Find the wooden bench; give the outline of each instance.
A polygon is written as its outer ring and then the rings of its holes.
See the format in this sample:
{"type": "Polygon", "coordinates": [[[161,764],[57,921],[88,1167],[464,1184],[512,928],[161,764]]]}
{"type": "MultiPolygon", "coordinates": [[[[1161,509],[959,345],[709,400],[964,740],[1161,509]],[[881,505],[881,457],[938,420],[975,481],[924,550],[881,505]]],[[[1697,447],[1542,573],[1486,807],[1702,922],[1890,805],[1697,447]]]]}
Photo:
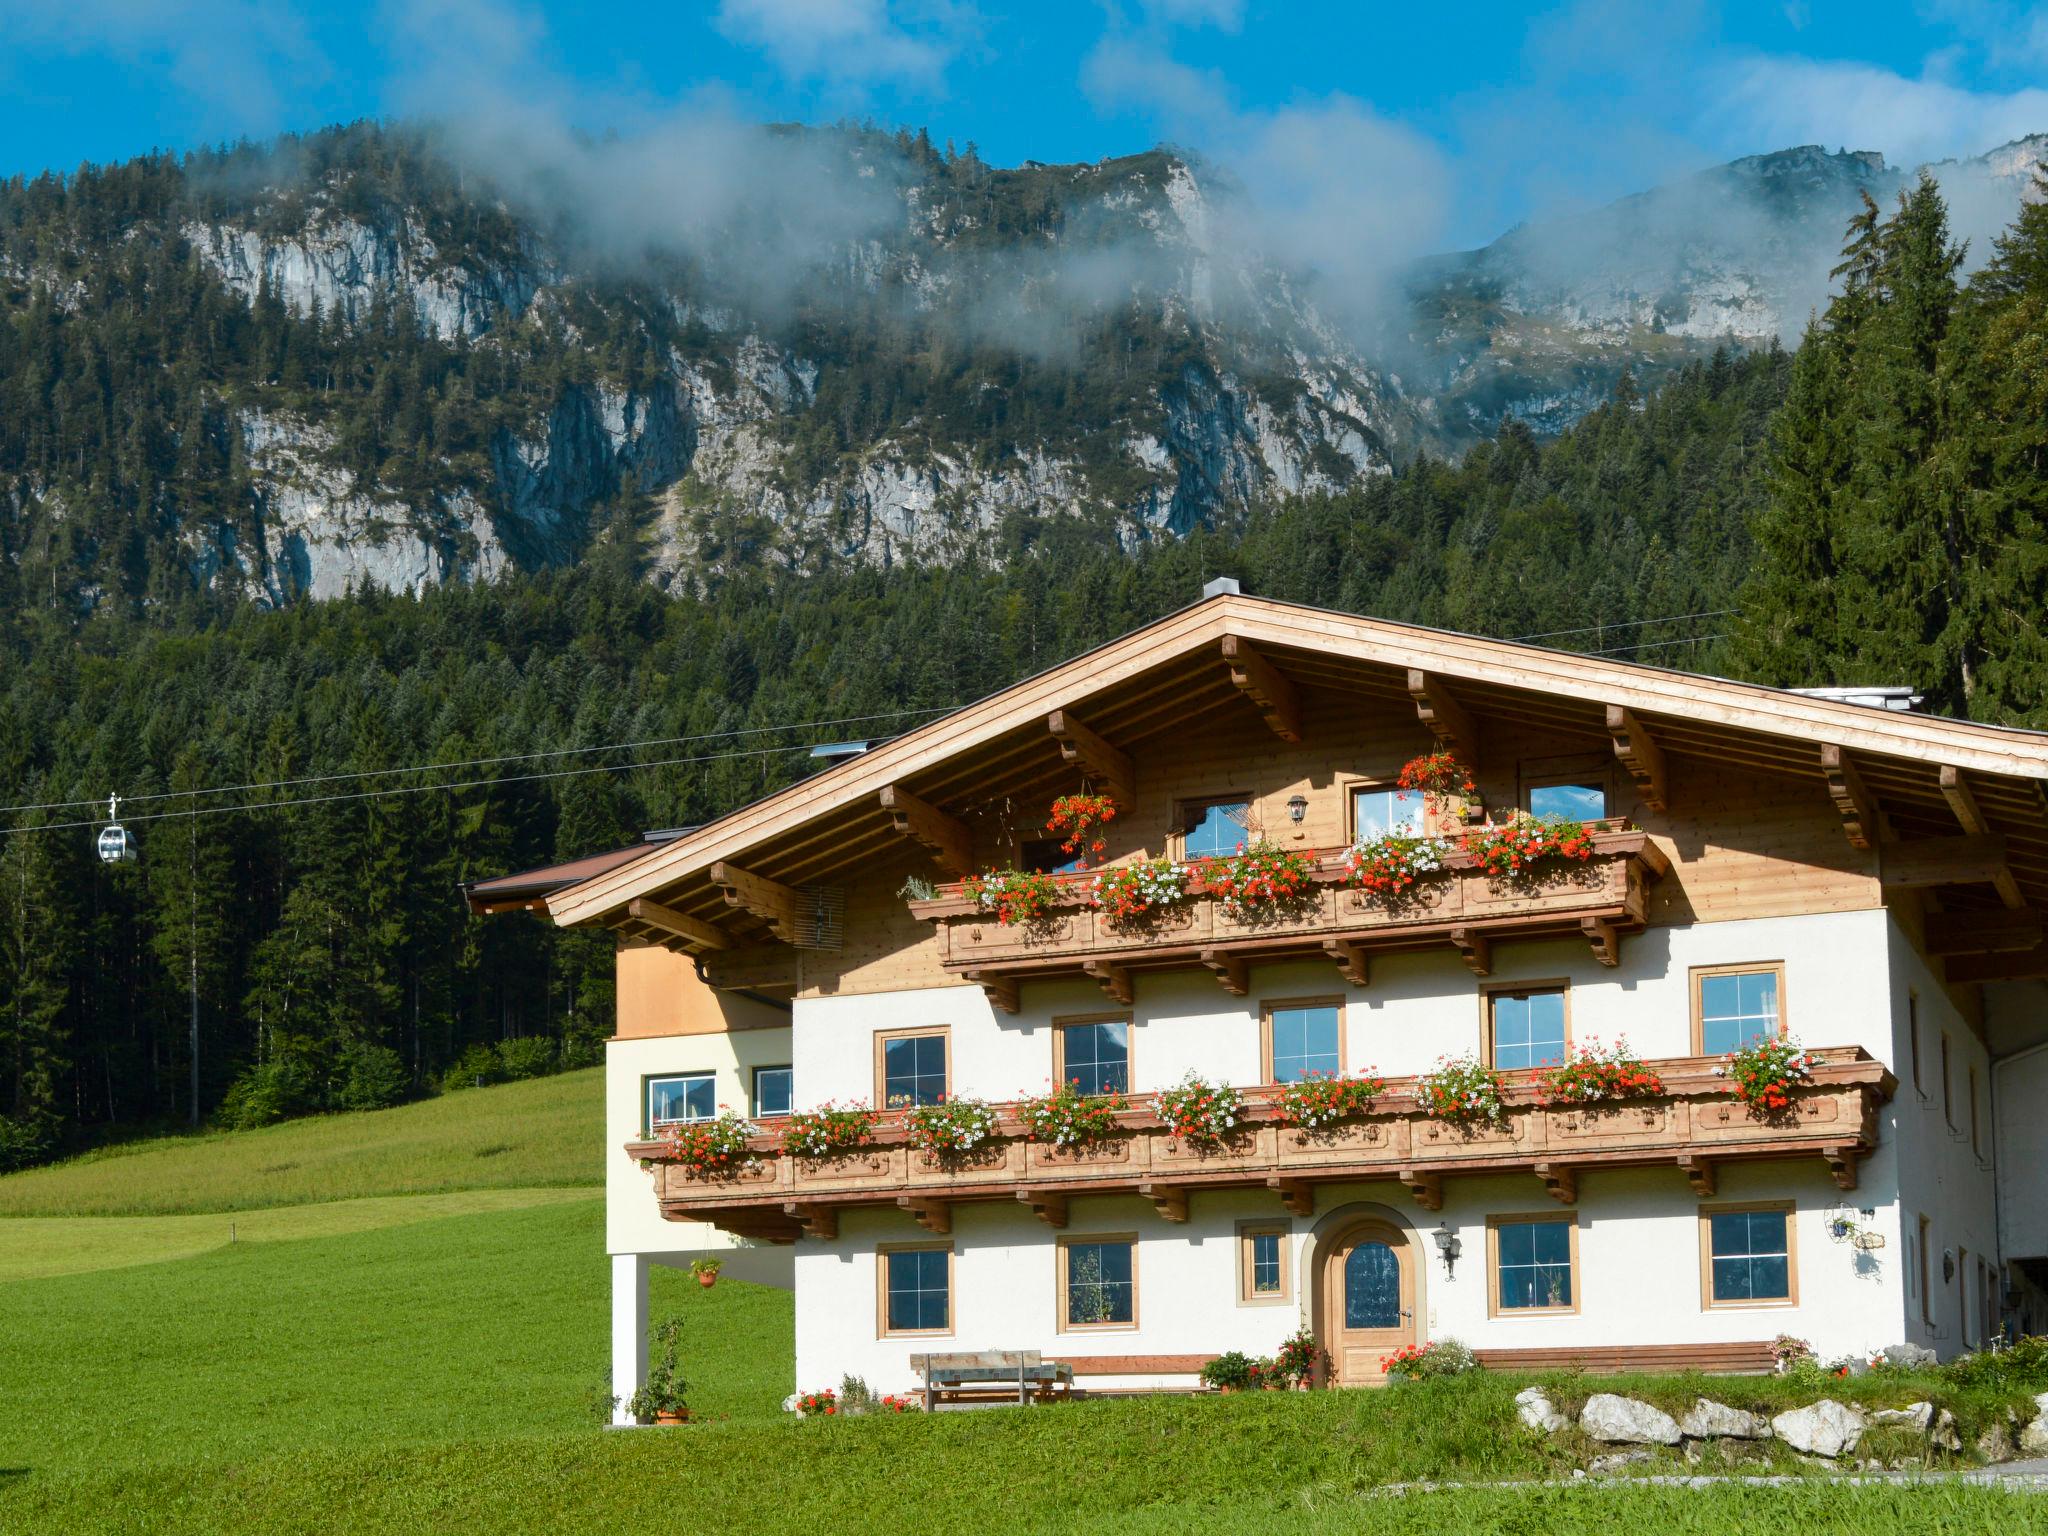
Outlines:
{"type": "Polygon", "coordinates": [[[911,1355],[910,1364],[924,1379],[924,1407],[931,1412],[940,1401],[960,1401],[969,1397],[1009,1399],[1013,1391],[1019,1405],[1048,1399],[1056,1390],[1063,1396],[1072,1391],[1073,1367],[1061,1361],[1045,1362],[1039,1351],[990,1351],[911,1355]]]}
{"type": "Polygon", "coordinates": [[[1775,1371],[1775,1357],[1769,1340],[1670,1345],[1623,1345],[1482,1349],[1474,1351],[1480,1364],[1489,1369],[1506,1371],[1579,1370],[1598,1374],[1700,1371],[1715,1374],[1767,1374],[1775,1371]]]}

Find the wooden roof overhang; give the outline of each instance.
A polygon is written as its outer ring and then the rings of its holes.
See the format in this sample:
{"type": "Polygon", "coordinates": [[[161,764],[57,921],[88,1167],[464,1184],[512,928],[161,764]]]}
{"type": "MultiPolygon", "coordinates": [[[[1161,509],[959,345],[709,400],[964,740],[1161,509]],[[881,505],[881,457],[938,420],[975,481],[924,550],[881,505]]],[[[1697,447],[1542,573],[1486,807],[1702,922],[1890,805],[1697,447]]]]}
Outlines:
{"type": "Polygon", "coordinates": [[[932,852],[938,874],[957,874],[964,833],[1008,802],[1033,806],[1087,774],[1106,786],[1132,774],[1131,759],[1190,729],[1234,718],[1300,740],[1307,700],[1334,693],[1412,708],[1419,725],[1484,767],[1488,722],[1525,723],[1613,751],[1647,803],[1657,805],[1669,755],[1802,781],[1838,811],[1849,843],[1873,849],[1886,884],[1942,888],[1945,909],[1984,917],[1935,928],[1932,947],[1960,946],[1952,980],[2048,973],[2039,914],[2048,907],[2048,734],[1883,709],[1776,689],[1230,594],[1206,600],[1065,663],[547,897],[560,924],[594,923],[700,955],[790,940],[794,890],[843,878],[915,842],[932,852]]]}

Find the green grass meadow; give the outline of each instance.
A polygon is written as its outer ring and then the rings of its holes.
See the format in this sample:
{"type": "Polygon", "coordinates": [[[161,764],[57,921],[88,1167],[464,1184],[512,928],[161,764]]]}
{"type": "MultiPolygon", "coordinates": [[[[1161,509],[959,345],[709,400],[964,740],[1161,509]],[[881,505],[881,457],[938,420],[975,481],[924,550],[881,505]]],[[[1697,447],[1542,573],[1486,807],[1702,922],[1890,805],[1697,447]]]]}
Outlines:
{"type": "MultiPolygon", "coordinates": [[[[173,1141],[0,1180],[0,1212],[0,1235],[0,1532],[655,1532],[672,1529],[899,1531],[907,1522],[1010,1531],[1539,1533],[1630,1526],[1645,1532],[1982,1532],[2048,1529],[2048,1499],[1977,1486],[1520,1486],[1387,1494],[1390,1482],[1570,1478],[1570,1450],[1515,1423],[1510,1379],[1482,1375],[1379,1392],[1137,1398],[975,1413],[795,1422],[780,1412],[794,1346],[789,1295],[724,1279],[708,1292],[677,1272],[656,1271],[654,1310],[684,1315],[694,1423],[678,1429],[607,1431],[592,1408],[607,1365],[608,1304],[601,1199],[571,1176],[597,1155],[598,1108],[589,1073],[263,1132],[173,1141]],[[538,1180],[508,1187],[473,1149],[498,1138],[538,1180]],[[564,1127],[580,1095],[586,1122],[576,1137],[564,1127]]],[[[1719,1395],[1764,1406],[1777,1384],[1720,1383],[1719,1395]]],[[[1673,1378],[1634,1386],[1675,1401],[1701,1384],[1673,1378]]],[[[1564,1401],[1605,1384],[1560,1377],[1553,1386],[1564,1401]]],[[[1872,1389],[1901,1401],[1926,1386],[1910,1380],[1872,1389]]],[[[1966,1418],[1999,1404],[1955,1398],[1966,1418]]]]}

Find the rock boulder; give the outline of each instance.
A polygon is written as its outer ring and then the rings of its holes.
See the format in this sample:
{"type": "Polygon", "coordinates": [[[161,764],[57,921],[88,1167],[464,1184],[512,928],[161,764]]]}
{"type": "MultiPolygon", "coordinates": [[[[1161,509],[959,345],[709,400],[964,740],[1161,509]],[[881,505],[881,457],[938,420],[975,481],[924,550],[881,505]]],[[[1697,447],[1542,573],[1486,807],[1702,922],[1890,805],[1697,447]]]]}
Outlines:
{"type": "Polygon", "coordinates": [[[1831,1399],[1823,1399],[1807,1407],[1779,1413],[1770,1422],[1776,1435],[1795,1450],[1823,1457],[1834,1458],[1854,1451],[1865,1427],[1864,1418],[1853,1409],[1831,1399]]]}
{"type": "Polygon", "coordinates": [[[1669,1415],[1649,1404],[1611,1393],[1597,1393],[1588,1399],[1579,1417],[1579,1428],[1591,1438],[1610,1443],[1646,1445],[1677,1445],[1683,1437],[1678,1423],[1669,1415]]]}
{"type": "Polygon", "coordinates": [[[1769,1426],[1760,1415],[1735,1409],[1709,1399],[1700,1398],[1678,1423],[1683,1436],[1694,1439],[1720,1438],[1741,1439],[1767,1439],[1771,1432],[1769,1426]]]}
{"type": "Polygon", "coordinates": [[[1567,1427],[1569,1420],[1554,1406],[1541,1387],[1531,1386],[1518,1393],[1515,1399],[1519,1420],[1527,1426],[1544,1433],[1555,1433],[1567,1427]]]}

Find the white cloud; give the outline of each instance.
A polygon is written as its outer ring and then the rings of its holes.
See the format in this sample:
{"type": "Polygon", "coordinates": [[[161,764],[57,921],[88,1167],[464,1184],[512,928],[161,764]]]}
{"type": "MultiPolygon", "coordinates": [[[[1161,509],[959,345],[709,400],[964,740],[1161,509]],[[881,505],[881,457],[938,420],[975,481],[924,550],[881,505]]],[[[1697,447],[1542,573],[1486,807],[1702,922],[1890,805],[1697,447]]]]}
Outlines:
{"type": "Polygon", "coordinates": [[[2030,86],[2007,92],[1972,90],[1935,78],[1912,78],[1866,63],[1779,56],[1754,56],[1724,66],[1716,72],[1720,89],[1702,108],[1712,122],[1701,127],[1725,145],[1740,141],[1759,149],[1806,143],[1882,150],[1893,163],[1908,165],[1949,157],[1973,155],[2018,138],[2048,130],[2048,90],[2030,86]]]}
{"type": "Polygon", "coordinates": [[[722,0],[715,20],[719,30],[733,41],[762,51],[790,79],[852,85],[895,79],[925,86],[937,85],[958,50],[963,14],[950,5],[892,6],[889,0],[722,0]]]}

